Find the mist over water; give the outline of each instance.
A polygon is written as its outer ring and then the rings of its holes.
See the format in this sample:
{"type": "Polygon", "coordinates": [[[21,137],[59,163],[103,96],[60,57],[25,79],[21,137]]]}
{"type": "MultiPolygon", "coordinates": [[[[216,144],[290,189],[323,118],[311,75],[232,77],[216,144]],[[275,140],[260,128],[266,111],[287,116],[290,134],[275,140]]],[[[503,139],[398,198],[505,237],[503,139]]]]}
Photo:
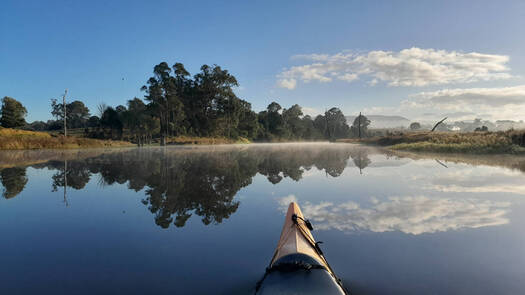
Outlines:
{"type": "Polygon", "coordinates": [[[473,156],[396,153],[374,148],[345,144],[323,143],[295,143],[159,148],[59,151],[0,151],[0,226],[1,242],[0,294],[56,293],[95,294],[123,293],[222,294],[250,294],[271,258],[279,236],[286,206],[295,200],[313,224],[315,238],[324,242],[323,249],[334,270],[353,294],[520,294],[525,287],[525,257],[522,252],[525,245],[525,158],[513,156],[473,156]]]}

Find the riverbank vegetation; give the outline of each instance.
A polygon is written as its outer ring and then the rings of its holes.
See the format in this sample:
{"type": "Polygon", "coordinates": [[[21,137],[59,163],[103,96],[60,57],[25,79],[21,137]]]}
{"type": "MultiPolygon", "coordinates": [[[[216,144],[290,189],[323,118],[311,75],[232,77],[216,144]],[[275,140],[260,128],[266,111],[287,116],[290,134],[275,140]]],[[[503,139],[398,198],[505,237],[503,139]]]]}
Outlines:
{"type": "Polygon", "coordinates": [[[373,137],[358,139],[344,139],[339,141],[353,143],[361,143],[373,145],[385,146],[395,150],[401,150],[421,152],[446,153],[463,153],[486,154],[500,153],[519,154],[525,154],[525,131],[521,131],[509,130],[510,131],[488,132],[471,132],[467,133],[451,132],[429,132],[425,131],[417,132],[400,132],[396,134],[379,137],[373,137]]]}
{"type": "Polygon", "coordinates": [[[88,138],[76,137],[53,136],[52,134],[45,132],[39,132],[6,128],[0,127],[0,150],[34,149],[63,149],[86,148],[115,147],[133,146],[130,142],[107,140],[101,140],[88,138]]]}

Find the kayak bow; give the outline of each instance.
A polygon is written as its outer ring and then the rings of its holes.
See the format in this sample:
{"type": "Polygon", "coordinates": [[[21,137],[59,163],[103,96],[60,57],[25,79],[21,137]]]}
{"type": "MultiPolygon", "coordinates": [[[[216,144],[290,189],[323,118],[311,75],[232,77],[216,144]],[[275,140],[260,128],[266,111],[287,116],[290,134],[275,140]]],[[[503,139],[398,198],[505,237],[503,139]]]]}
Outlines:
{"type": "Polygon", "coordinates": [[[313,229],[309,221],[305,219],[298,205],[293,201],[289,206],[279,241],[269,266],[266,271],[265,275],[257,285],[256,290],[256,294],[325,294],[347,294],[342,286],[341,282],[335,275],[319,247],[319,243],[315,241],[310,231],[313,229]]]}

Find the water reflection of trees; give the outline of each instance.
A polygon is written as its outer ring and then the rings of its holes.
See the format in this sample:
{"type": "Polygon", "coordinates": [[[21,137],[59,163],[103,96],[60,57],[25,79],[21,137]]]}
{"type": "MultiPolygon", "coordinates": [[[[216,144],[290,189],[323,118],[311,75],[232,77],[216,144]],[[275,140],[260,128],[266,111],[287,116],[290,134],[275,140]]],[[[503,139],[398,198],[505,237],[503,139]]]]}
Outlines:
{"type": "Polygon", "coordinates": [[[14,167],[10,168],[6,168],[0,171],[0,181],[3,185],[2,196],[7,199],[12,198],[19,194],[19,193],[23,191],[28,180],[26,176],[26,168],[14,167]]]}
{"type": "Polygon", "coordinates": [[[50,166],[57,170],[52,177],[52,185],[53,191],[57,191],[60,187],[64,187],[67,183],[67,186],[78,190],[83,189],[89,181],[91,177],[91,173],[89,169],[85,164],[81,162],[74,161],[60,162],[56,161],[48,166],[50,166]]]}
{"type": "MultiPolygon", "coordinates": [[[[340,176],[348,164],[348,159],[362,159],[357,166],[363,168],[371,162],[367,157],[366,149],[344,148],[339,147],[335,148],[302,147],[296,146],[235,148],[159,149],[139,149],[129,150],[118,153],[104,154],[79,160],[56,161],[33,165],[34,168],[48,168],[56,171],[52,177],[52,190],[68,187],[79,190],[84,188],[94,175],[98,175],[100,185],[126,184],[129,189],[136,191],[144,190],[145,196],[142,201],[153,214],[157,225],[166,228],[171,224],[181,228],[193,214],[199,216],[204,224],[219,223],[228,218],[237,210],[240,202],[233,200],[239,190],[251,184],[253,177],[258,173],[265,176],[271,183],[276,184],[287,178],[300,182],[305,171],[316,168],[334,177],[340,176]]],[[[22,191],[27,181],[24,168],[8,168],[1,171],[1,180],[4,187],[4,197],[13,197],[22,191]]]]}
{"type": "Polygon", "coordinates": [[[356,167],[358,167],[360,171],[362,174],[362,170],[371,164],[371,160],[368,158],[368,154],[367,150],[363,149],[360,149],[351,155],[351,157],[356,167]]]}

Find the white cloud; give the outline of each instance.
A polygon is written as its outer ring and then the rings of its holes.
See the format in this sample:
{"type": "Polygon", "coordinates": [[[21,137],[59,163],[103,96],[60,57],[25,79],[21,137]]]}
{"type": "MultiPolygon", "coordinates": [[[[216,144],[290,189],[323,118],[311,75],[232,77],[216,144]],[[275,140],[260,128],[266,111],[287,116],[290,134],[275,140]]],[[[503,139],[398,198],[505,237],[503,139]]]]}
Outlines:
{"type": "MultiPolygon", "coordinates": [[[[432,198],[421,196],[408,196],[406,197],[391,197],[384,201],[371,198],[370,207],[363,207],[356,203],[351,201],[336,205],[330,202],[322,202],[316,205],[306,201],[301,205],[304,216],[313,221],[314,229],[323,230],[334,229],[344,231],[366,230],[376,232],[382,232],[399,231],[404,233],[416,235],[426,233],[432,233],[465,228],[476,228],[508,224],[509,220],[506,216],[511,203],[474,199],[432,198]]],[[[279,210],[286,210],[280,202],[279,210]]]]}
{"type": "Polygon", "coordinates": [[[485,119],[511,119],[518,120],[523,119],[523,113],[525,113],[525,85],[518,85],[520,86],[493,88],[467,88],[447,89],[431,92],[423,92],[413,95],[407,100],[402,101],[401,108],[407,111],[423,113],[430,111],[434,112],[439,111],[443,114],[457,114],[462,113],[471,118],[476,114],[476,116],[484,115],[485,119]],[[490,115],[490,118],[485,117],[490,115]]]}
{"type": "Polygon", "coordinates": [[[456,89],[447,89],[431,92],[422,92],[411,96],[417,100],[413,101],[407,101],[404,103],[409,103],[426,105],[431,104],[436,106],[440,106],[455,110],[457,109],[456,105],[461,104],[461,109],[465,106],[475,105],[495,107],[510,105],[521,105],[525,104],[525,85],[519,85],[519,86],[496,88],[470,88],[464,89],[460,88],[456,89]]]}
{"type": "Polygon", "coordinates": [[[358,79],[358,75],[354,73],[347,73],[343,75],[338,77],[338,79],[349,82],[351,82],[357,79],[358,79]]]}
{"type": "Polygon", "coordinates": [[[311,63],[286,69],[278,75],[279,81],[278,85],[285,88],[294,89],[298,80],[307,83],[312,81],[325,82],[331,82],[335,78],[346,81],[351,82],[361,77],[368,77],[370,86],[384,81],[390,86],[415,86],[436,85],[505,79],[510,78],[508,65],[509,57],[505,55],[485,54],[474,52],[466,53],[462,52],[430,49],[422,49],[414,47],[397,52],[391,51],[373,51],[363,54],[355,54],[346,51],[332,55],[325,54],[295,55],[293,59],[310,61],[311,63]]]}
{"type": "Polygon", "coordinates": [[[445,89],[429,92],[422,92],[411,95],[397,106],[389,106],[387,107],[377,106],[365,108],[364,112],[370,114],[402,115],[414,120],[432,120],[447,117],[451,120],[471,120],[475,118],[481,118],[491,120],[523,120],[523,115],[525,112],[525,85],[519,85],[510,87],[478,88],[461,88],[445,89]]]}
{"type": "Polygon", "coordinates": [[[292,90],[296,88],[296,83],[297,83],[296,79],[290,78],[292,79],[282,79],[278,81],[278,86],[282,88],[286,88],[290,90],[292,90]]]}

